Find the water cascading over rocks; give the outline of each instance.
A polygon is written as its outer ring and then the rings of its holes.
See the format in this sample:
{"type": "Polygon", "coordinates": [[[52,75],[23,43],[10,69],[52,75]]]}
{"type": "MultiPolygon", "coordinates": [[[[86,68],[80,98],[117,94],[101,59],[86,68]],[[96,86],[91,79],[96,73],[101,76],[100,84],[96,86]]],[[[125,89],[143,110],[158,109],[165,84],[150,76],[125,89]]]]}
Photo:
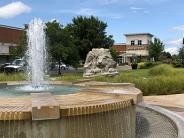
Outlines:
{"type": "Polygon", "coordinates": [[[115,70],[116,66],[116,62],[113,60],[111,55],[109,49],[99,48],[101,49],[92,49],[92,51],[90,51],[87,55],[84,67],[85,69],[85,71],[83,75],[85,77],[90,77],[98,75],[117,75],[118,73],[116,69],[115,70]]]}
{"type": "Polygon", "coordinates": [[[43,84],[44,78],[44,70],[46,58],[45,38],[45,31],[44,33],[45,23],[40,19],[35,19],[37,18],[33,19],[29,25],[27,32],[28,40],[28,48],[27,52],[29,68],[28,69],[28,74],[31,85],[33,88],[37,88],[41,86],[43,84]]]}

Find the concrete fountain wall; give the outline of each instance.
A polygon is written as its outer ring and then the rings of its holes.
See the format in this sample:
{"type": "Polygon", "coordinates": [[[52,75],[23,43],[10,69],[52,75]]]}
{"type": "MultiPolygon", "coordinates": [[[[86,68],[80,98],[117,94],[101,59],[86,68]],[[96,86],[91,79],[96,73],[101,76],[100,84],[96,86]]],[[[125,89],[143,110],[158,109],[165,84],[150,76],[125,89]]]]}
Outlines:
{"type": "Polygon", "coordinates": [[[137,89],[128,84],[122,86],[117,83],[115,87],[109,84],[108,89],[107,89],[105,84],[100,84],[95,86],[91,84],[88,88],[81,91],[75,94],[64,95],[60,96],[52,96],[50,93],[34,94],[30,97],[6,98],[0,98],[0,137],[11,138],[11,137],[18,138],[117,138],[121,137],[130,138],[135,138],[135,125],[136,119],[135,114],[135,104],[139,103],[139,101],[142,101],[142,96],[141,92],[137,89]]]}

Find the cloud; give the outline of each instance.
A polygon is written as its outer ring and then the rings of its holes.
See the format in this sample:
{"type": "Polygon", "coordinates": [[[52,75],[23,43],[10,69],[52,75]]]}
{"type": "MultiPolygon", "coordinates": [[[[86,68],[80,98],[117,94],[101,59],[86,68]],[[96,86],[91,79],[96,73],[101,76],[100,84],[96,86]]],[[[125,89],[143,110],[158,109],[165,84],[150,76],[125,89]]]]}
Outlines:
{"type": "Polygon", "coordinates": [[[98,3],[106,5],[117,3],[121,1],[122,0],[97,0],[98,3]]]}
{"type": "Polygon", "coordinates": [[[173,47],[175,48],[166,48],[165,51],[170,53],[172,55],[176,54],[177,56],[179,48],[177,47],[173,47]]]}
{"type": "Polygon", "coordinates": [[[130,7],[131,10],[142,10],[144,8],[136,7],[130,7]]]}
{"type": "Polygon", "coordinates": [[[169,45],[180,46],[182,43],[182,38],[180,38],[180,39],[168,41],[166,43],[169,45]]]}
{"type": "Polygon", "coordinates": [[[184,25],[179,25],[172,28],[175,30],[180,31],[184,31],[184,25]]]}
{"type": "Polygon", "coordinates": [[[72,9],[63,9],[55,12],[57,13],[72,14],[76,15],[89,16],[94,15],[92,16],[107,17],[115,19],[119,19],[122,18],[122,13],[121,15],[116,13],[112,13],[108,11],[104,10],[97,9],[87,8],[83,8],[79,9],[74,9],[76,10],[72,9]]]}
{"type": "Polygon", "coordinates": [[[134,13],[136,13],[141,12],[147,14],[151,12],[148,10],[143,9],[145,8],[136,7],[132,6],[131,8],[130,6],[130,10],[134,13]]]}
{"type": "Polygon", "coordinates": [[[12,18],[21,14],[30,12],[31,10],[31,8],[27,5],[19,1],[17,2],[13,2],[4,6],[0,7],[0,18],[12,18]]]}
{"type": "Polygon", "coordinates": [[[93,15],[97,15],[98,14],[96,10],[89,8],[83,8],[79,10],[76,12],[78,15],[84,15],[88,16],[93,15]]]}

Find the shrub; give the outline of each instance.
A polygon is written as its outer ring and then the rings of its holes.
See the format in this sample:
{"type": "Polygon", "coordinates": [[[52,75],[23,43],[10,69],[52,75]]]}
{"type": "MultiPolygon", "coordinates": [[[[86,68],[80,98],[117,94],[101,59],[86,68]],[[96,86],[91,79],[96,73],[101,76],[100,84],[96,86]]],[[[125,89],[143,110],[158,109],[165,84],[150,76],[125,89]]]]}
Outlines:
{"type": "Polygon", "coordinates": [[[173,75],[174,73],[174,68],[169,65],[165,64],[161,64],[163,65],[159,65],[154,67],[149,70],[149,74],[153,76],[164,75],[173,75]]]}
{"type": "Polygon", "coordinates": [[[141,62],[143,63],[139,63],[138,68],[141,69],[148,69],[160,64],[162,63],[160,62],[141,62]]]}
{"type": "Polygon", "coordinates": [[[184,66],[183,64],[176,62],[174,62],[172,63],[175,68],[183,68],[184,66]]]}

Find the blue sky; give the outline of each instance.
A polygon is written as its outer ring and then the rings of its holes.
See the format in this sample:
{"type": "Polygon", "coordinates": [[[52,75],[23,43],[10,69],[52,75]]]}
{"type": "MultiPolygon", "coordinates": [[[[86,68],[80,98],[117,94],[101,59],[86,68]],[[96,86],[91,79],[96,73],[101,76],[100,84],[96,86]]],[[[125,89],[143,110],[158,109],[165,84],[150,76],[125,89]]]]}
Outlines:
{"type": "Polygon", "coordinates": [[[38,17],[42,19],[46,22],[51,20],[56,19],[65,25],[71,22],[72,18],[78,15],[83,15],[88,16],[92,15],[97,16],[102,20],[108,24],[107,33],[112,34],[114,39],[116,43],[121,43],[126,41],[123,34],[127,33],[131,33],[148,32],[153,34],[161,39],[166,45],[165,49],[173,53],[177,52],[177,48],[181,46],[181,39],[184,33],[184,0],[22,0],[18,1],[14,0],[0,0],[0,24],[21,27],[26,23],[29,23],[34,17],[38,17]]]}

